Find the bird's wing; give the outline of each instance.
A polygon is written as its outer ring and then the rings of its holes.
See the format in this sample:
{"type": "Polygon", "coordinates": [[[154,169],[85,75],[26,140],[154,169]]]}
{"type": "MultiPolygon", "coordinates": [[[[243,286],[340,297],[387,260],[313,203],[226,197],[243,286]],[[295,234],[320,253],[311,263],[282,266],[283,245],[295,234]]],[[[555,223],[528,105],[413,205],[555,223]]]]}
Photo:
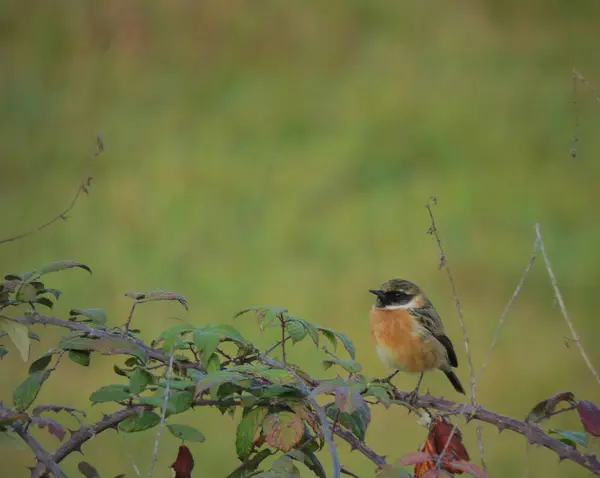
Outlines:
{"type": "Polygon", "coordinates": [[[452,367],[458,367],[458,362],[457,357],[451,340],[446,336],[441,319],[434,307],[422,307],[410,309],[411,312],[421,325],[425,328],[443,345],[446,350],[449,362],[452,367]]]}

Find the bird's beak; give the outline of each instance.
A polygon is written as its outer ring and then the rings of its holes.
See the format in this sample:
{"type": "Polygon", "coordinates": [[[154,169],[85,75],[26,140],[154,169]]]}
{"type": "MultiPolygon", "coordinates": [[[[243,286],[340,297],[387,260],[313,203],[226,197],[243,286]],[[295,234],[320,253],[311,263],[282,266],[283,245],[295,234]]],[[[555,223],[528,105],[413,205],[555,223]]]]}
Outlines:
{"type": "Polygon", "coordinates": [[[370,289],[369,292],[383,299],[385,295],[385,294],[382,290],[374,289],[370,289]]]}

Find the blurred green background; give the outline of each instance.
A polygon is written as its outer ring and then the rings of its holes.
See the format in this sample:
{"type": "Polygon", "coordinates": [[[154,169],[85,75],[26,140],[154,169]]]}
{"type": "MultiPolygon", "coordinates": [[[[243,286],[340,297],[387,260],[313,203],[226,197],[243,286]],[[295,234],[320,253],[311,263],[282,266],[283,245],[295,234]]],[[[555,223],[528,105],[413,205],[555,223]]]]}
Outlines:
{"type": "MultiPolygon", "coordinates": [[[[125,291],[161,288],[184,294],[190,302],[189,314],[173,304],[144,304],[134,320],[149,340],[181,318],[196,324],[231,321],[232,313],[245,306],[266,303],[287,306],[293,314],[346,332],[355,342],[366,373],[384,375],[368,336],[367,315],[373,299],[367,290],[394,276],[408,278],[422,286],[437,307],[458,350],[460,379],[467,385],[469,372],[459,323],[446,275],[437,269],[438,254],[424,206],[431,195],[440,201],[434,209],[462,303],[476,367],[483,362],[498,320],[532,253],[535,223],[539,221],[567,305],[593,363],[599,368],[597,300],[600,281],[598,201],[600,109],[587,88],[579,84],[573,106],[573,67],[600,88],[598,53],[598,1],[432,1],[182,2],[128,1],[35,3],[4,0],[0,5],[1,85],[0,238],[36,227],[67,205],[90,166],[95,174],[91,193],[75,206],[71,219],[21,241],[0,245],[1,272],[27,271],[56,260],[74,259],[92,266],[94,276],[75,270],[48,276],[48,284],[66,292],[53,313],[63,316],[70,307],[105,307],[114,326],[125,321],[130,303],[125,291]],[[91,164],[96,131],[103,131],[107,151],[91,164]],[[578,135],[577,158],[570,156],[571,137],[578,135]]],[[[522,419],[537,401],[565,389],[599,403],[600,391],[574,345],[564,345],[568,330],[557,306],[541,259],[512,309],[477,392],[482,406],[522,419]]],[[[520,476],[527,467],[532,477],[587,476],[583,470],[542,449],[527,450],[522,436],[484,427],[485,452],[492,476],[520,476]]],[[[197,425],[207,436],[205,444],[191,445],[198,477],[220,477],[235,468],[234,420],[200,409],[178,419],[197,425]]],[[[155,432],[126,435],[108,431],[84,446],[85,459],[96,465],[103,476],[134,475],[132,462],[146,475],[155,432]]],[[[46,385],[38,401],[87,407],[89,394],[103,383],[118,382],[108,358],[97,357],[90,371],[66,362],[46,385]]],[[[420,446],[427,432],[401,408],[375,408],[366,443],[392,460],[420,446]]],[[[28,367],[12,352],[0,365],[0,400],[10,403],[13,388],[24,379],[28,367]]],[[[25,477],[32,462],[30,451],[0,449],[0,476],[25,477]]],[[[165,432],[155,476],[168,477],[179,442],[165,432]]],[[[339,443],[343,464],[363,477],[373,476],[373,464],[339,443]]],[[[460,400],[441,373],[431,373],[423,383],[432,393],[460,400]]],[[[323,373],[310,345],[299,344],[292,356],[317,376],[323,373]]],[[[253,320],[236,324],[261,345],[275,339],[257,332],[253,320]]],[[[36,357],[54,344],[58,334],[48,329],[31,353],[36,357]]],[[[474,462],[479,460],[473,424],[461,427],[474,462]]],[[[558,416],[549,426],[580,430],[577,416],[558,416]]],[[[416,377],[404,375],[395,380],[401,388],[414,387],[416,377]]],[[[77,455],[64,462],[69,476],[76,476],[77,455]]],[[[112,407],[96,406],[90,415],[93,420],[112,407]]],[[[58,445],[56,438],[41,438],[50,448],[58,445]]]]}

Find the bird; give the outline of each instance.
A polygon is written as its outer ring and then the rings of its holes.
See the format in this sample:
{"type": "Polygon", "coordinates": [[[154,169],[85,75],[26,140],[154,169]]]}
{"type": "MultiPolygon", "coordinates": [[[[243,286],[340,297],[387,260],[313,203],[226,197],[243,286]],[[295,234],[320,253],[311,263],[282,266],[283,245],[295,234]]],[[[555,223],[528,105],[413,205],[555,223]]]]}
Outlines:
{"type": "Polygon", "coordinates": [[[441,318],[433,305],[418,286],[410,281],[396,278],[384,282],[379,289],[368,289],[377,298],[370,312],[370,325],[372,340],[375,345],[377,354],[382,362],[394,372],[383,380],[389,382],[399,371],[421,373],[416,387],[409,398],[415,401],[425,371],[439,369],[444,373],[457,392],[465,395],[465,391],[459,379],[452,369],[458,367],[458,361],[452,342],[446,334],[441,318]]]}

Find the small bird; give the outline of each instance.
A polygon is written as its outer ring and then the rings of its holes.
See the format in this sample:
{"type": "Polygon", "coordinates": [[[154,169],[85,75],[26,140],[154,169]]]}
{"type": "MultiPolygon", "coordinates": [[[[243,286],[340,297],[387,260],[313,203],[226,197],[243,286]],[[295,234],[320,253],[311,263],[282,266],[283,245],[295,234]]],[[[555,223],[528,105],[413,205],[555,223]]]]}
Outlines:
{"type": "Polygon", "coordinates": [[[378,297],[370,313],[370,325],[372,338],[379,358],[386,366],[395,371],[384,380],[389,381],[400,371],[417,373],[421,374],[416,387],[411,396],[415,399],[425,371],[439,369],[443,371],[457,392],[465,394],[464,389],[452,368],[458,366],[457,357],[451,340],[447,337],[441,318],[432,304],[417,285],[407,280],[399,279],[387,280],[379,289],[368,290],[378,297]]]}

